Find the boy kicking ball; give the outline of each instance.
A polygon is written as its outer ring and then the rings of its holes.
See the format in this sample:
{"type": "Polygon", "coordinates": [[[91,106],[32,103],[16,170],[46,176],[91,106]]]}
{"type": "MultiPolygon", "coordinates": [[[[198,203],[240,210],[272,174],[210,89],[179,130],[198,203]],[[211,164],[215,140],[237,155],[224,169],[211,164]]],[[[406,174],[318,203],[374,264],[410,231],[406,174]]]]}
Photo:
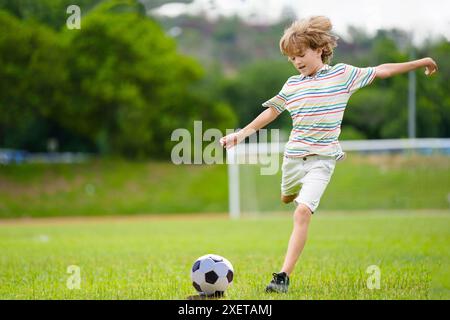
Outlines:
{"type": "Polygon", "coordinates": [[[420,68],[425,68],[425,74],[430,76],[437,71],[437,65],[430,57],[403,63],[389,63],[373,67],[361,68],[341,63],[331,66],[329,64],[338,38],[331,34],[332,24],[328,17],[317,16],[294,22],[284,33],[280,41],[280,51],[287,56],[299,74],[289,78],[276,96],[263,103],[265,110],[243,129],[222,138],[221,143],[227,150],[276,119],[281,112],[287,110],[292,117],[293,125],[289,140],[285,147],[284,158],[282,166],[281,201],[287,203],[294,201],[296,208],[293,215],[293,227],[283,265],[278,273],[273,273],[273,278],[265,291],[284,293],[288,290],[289,278],[304,247],[312,214],[317,210],[321,198],[332,176],[336,162],[344,159],[345,155],[338,141],[342,121],[345,109],[351,95],[359,89],[369,85],[376,78],[386,78],[420,68]]]}

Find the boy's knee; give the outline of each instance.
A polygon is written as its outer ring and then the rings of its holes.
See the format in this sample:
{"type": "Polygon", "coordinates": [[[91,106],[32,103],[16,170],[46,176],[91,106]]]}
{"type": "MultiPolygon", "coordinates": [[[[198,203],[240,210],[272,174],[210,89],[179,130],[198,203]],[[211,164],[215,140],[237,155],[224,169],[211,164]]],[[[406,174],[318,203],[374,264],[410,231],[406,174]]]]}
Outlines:
{"type": "Polygon", "coordinates": [[[312,214],[311,210],[305,205],[300,203],[297,207],[294,213],[294,222],[297,224],[304,224],[309,222],[312,214]]]}
{"type": "Polygon", "coordinates": [[[296,195],[288,195],[290,196],[281,195],[281,201],[286,204],[290,203],[298,196],[296,195]]]}

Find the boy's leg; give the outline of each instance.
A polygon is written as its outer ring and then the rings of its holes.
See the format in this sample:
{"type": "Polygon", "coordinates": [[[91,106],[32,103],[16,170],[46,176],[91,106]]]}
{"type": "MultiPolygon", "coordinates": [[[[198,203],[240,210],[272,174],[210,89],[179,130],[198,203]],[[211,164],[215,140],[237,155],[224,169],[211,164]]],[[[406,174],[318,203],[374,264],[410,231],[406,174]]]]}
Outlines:
{"type": "Polygon", "coordinates": [[[284,272],[288,275],[290,275],[294,269],[296,263],[305,245],[307,237],[308,229],[311,218],[312,213],[310,209],[305,205],[300,203],[297,207],[294,213],[293,220],[293,228],[288,245],[287,251],[285,257],[283,266],[280,272],[284,272]]]}
{"type": "Polygon", "coordinates": [[[273,279],[266,288],[266,292],[286,293],[288,291],[289,281],[289,275],[293,270],[298,259],[304,247],[306,241],[308,228],[312,213],[310,209],[305,204],[299,204],[294,213],[294,226],[289,243],[283,266],[280,272],[273,274],[273,279]]]}
{"type": "Polygon", "coordinates": [[[312,214],[317,208],[321,198],[327,186],[334,171],[335,159],[313,157],[306,160],[307,167],[306,168],[307,174],[302,177],[301,181],[303,185],[298,196],[295,200],[297,207],[294,213],[294,221],[293,228],[289,242],[288,247],[283,266],[281,271],[287,274],[291,274],[306,242],[308,229],[312,214]]]}
{"type": "Polygon", "coordinates": [[[285,158],[282,167],[282,181],[281,185],[282,197],[282,202],[289,203],[297,192],[300,191],[294,200],[297,205],[294,215],[294,223],[283,265],[281,271],[273,274],[273,279],[266,288],[266,292],[287,292],[289,284],[289,276],[292,272],[299,257],[302,252],[306,242],[308,229],[312,214],[318,207],[320,199],[328,184],[334,170],[335,162],[334,158],[314,156],[302,160],[285,158]],[[301,189],[298,187],[302,185],[301,189]]]}

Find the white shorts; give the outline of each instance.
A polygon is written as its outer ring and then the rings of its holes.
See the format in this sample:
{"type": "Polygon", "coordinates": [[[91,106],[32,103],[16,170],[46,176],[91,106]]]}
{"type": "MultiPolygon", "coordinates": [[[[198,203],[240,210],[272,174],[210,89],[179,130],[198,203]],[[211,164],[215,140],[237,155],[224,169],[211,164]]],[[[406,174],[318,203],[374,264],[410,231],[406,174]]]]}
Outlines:
{"type": "Polygon", "coordinates": [[[318,207],[321,198],[327,186],[334,171],[336,162],[335,158],[315,155],[313,156],[294,158],[285,156],[283,161],[282,170],[282,174],[281,191],[282,195],[287,196],[298,194],[294,201],[297,205],[301,203],[307,206],[313,213],[318,207]]]}

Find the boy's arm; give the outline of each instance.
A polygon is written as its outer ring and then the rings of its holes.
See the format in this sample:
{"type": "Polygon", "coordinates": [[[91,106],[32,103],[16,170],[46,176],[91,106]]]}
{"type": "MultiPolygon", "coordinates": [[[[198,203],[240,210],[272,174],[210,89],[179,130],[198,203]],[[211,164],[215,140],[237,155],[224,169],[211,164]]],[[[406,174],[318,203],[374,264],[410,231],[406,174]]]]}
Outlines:
{"type": "Polygon", "coordinates": [[[427,57],[422,59],[401,63],[393,63],[383,64],[376,67],[376,77],[383,79],[399,74],[411,71],[420,68],[425,67],[425,75],[430,76],[437,71],[438,68],[436,63],[432,58],[427,57]]]}
{"type": "Polygon", "coordinates": [[[222,146],[228,149],[245,139],[247,137],[264,127],[277,118],[280,113],[273,107],[269,107],[256,117],[254,120],[241,130],[235,133],[230,134],[220,139],[222,146]]]}

